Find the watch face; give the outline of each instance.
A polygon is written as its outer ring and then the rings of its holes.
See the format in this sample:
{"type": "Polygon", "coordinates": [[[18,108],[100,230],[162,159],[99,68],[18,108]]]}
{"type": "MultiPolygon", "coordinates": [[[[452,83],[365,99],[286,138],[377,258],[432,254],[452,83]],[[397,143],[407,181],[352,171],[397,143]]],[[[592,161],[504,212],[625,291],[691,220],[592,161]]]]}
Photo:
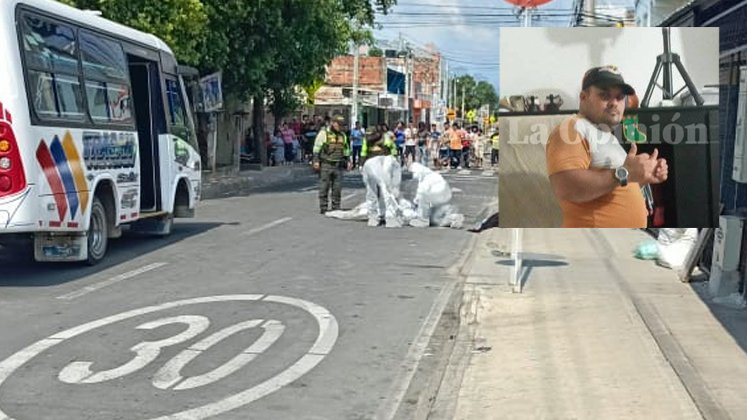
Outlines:
{"type": "Polygon", "coordinates": [[[618,178],[620,180],[626,179],[628,175],[628,172],[626,168],[624,167],[619,167],[618,169],[617,167],[615,174],[617,179],[618,178]]]}

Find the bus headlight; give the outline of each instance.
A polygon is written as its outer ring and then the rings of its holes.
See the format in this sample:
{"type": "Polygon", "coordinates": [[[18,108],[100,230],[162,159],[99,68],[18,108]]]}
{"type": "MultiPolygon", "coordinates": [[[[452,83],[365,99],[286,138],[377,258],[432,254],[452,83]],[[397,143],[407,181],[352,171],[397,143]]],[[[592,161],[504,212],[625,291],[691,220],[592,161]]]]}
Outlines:
{"type": "Polygon", "coordinates": [[[1,159],[0,157],[0,169],[5,170],[6,170],[10,169],[11,165],[11,163],[10,158],[6,157],[2,157],[1,159]]]}

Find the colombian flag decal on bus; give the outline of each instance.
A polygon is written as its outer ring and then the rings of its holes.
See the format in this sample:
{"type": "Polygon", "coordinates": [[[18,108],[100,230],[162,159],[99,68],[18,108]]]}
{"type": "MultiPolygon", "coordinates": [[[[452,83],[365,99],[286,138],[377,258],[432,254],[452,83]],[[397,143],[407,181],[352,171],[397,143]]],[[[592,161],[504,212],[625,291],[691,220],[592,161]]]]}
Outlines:
{"type": "Polygon", "coordinates": [[[36,151],[36,156],[42,168],[52,191],[61,223],[69,207],[71,220],[75,219],[79,209],[82,215],[85,211],[89,200],[89,193],[80,156],[78,152],[71,134],[67,131],[62,141],[56,135],[48,146],[42,139],[36,151]]]}

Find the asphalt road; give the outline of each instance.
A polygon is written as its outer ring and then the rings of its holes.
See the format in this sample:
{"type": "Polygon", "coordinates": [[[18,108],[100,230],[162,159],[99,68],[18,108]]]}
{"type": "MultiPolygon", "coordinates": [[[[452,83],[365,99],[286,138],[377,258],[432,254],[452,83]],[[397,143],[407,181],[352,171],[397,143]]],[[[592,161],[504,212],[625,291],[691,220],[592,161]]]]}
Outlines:
{"type": "MultiPolygon", "coordinates": [[[[112,242],[107,260],[99,266],[36,264],[0,249],[0,419],[28,420],[190,418],[251,419],[365,419],[390,417],[399,407],[417,364],[428,354],[428,340],[458,280],[449,269],[459,261],[473,235],[463,229],[368,228],[365,223],[330,219],[318,214],[316,179],[311,175],[292,183],[248,192],[241,196],[201,202],[196,219],[179,220],[172,236],[161,239],[129,235],[112,242]]],[[[445,173],[454,191],[454,202],[465,215],[468,228],[480,220],[497,197],[497,177],[490,172],[474,171],[445,173]]],[[[350,208],[362,201],[365,191],[358,175],[345,177],[343,206],[350,208]]],[[[402,191],[411,198],[414,181],[406,180],[402,191]]]]}

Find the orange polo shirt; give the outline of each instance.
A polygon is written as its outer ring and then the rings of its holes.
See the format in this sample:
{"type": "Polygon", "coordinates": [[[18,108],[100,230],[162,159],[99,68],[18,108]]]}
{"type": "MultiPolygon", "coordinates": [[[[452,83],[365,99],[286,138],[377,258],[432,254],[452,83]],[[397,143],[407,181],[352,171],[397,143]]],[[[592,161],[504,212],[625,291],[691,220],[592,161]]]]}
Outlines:
{"type": "MultiPolygon", "coordinates": [[[[613,169],[620,166],[624,163],[626,153],[615,137],[610,133],[602,132],[581,116],[574,116],[566,120],[553,130],[548,139],[546,150],[547,170],[548,176],[564,171],[580,169],[613,169]]],[[[563,215],[563,227],[624,228],[645,228],[647,224],[647,211],[644,197],[638,183],[631,182],[625,187],[618,186],[611,192],[594,200],[583,203],[576,203],[564,200],[559,200],[563,215]]]]}

